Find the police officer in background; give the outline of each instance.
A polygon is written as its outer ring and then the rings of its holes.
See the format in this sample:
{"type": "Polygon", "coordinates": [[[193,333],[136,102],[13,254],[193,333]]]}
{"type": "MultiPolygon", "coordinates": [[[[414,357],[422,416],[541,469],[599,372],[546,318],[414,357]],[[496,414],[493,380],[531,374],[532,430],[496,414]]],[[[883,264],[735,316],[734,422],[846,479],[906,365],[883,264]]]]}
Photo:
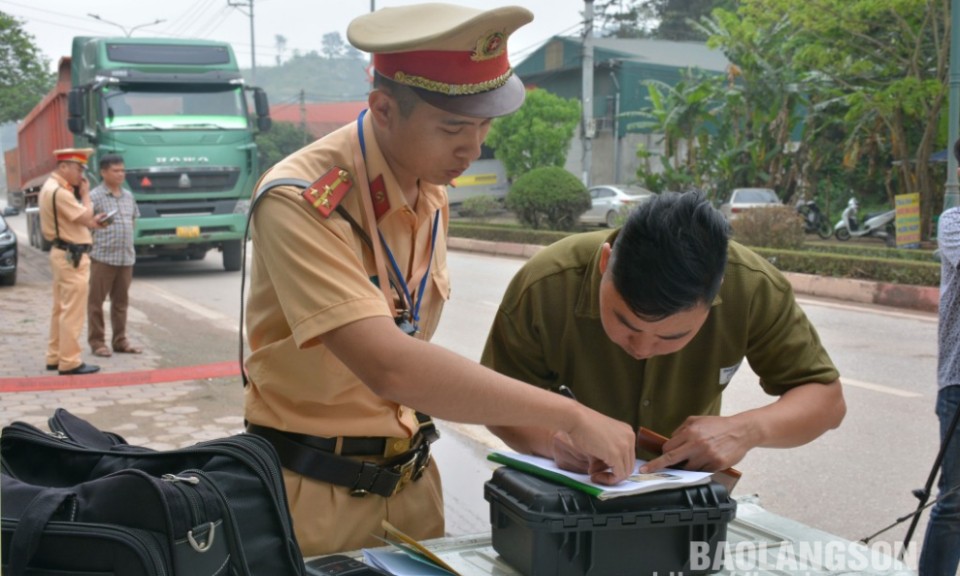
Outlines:
{"type": "Polygon", "coordinates": [[[374,87],[358,120],[292,154],[262,176],[252,217],[253,258],[246,324],[251,353],[246,362],[245,415],[249,431],[269,439],[280,455],[296,537],[306,556],[378,545],[384,519],[418,539],[444,536],[443,505],[439,475],[428,448],[437,435],[427,415],[459,422],[508,425],[535,424],[564,436],[590,457],[594,480],[610,483],[624,479],[633,467],[635,437],[630,427],[564,397],[509,379],[429,342],[450,289],[446,259],[448,209],[445,185],[464,172],[477,157],[493,118],[515,112],[523,102],[525,88],[509,67],[506,39],[533,16],[522,7],[505,7],[484,11],[446,4],[426,4],[384,9],[357,18],[349,25],[347,37],[355,47],[373,53],[374,87]]]}
{"type": "Polygon", "coordinates": [[[54,152],[57,166],[40,190],[39,199],[41,226],[44,238],[52,243],[50,261],[53,277],[53,304],[46,360],[46,370],[58,370],[60,375],[82,375],[98,372],[99,366],[84,363],[81,358],[80,336],[86,314],[90,260],[87,254],[91,247],[91,229],[102,228],[101,217],[94,215],[89,193],[89,184],[84,174],[92,149],[61,149],[54,152]]]}

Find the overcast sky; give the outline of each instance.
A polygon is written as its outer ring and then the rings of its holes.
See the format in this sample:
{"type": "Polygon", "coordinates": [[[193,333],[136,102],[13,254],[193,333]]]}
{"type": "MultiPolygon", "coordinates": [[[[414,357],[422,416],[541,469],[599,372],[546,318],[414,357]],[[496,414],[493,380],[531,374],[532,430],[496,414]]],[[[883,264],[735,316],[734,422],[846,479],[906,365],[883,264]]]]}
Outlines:
{"type": "MultiPolygon", "coordinates": [[[[116,36],[159,19],[162,23],[133,30],[132,36],[148,36],[210,39],[231,42],[242,67],[250,67],[251,53],[249,10],[230,7],[227,0],[0,0],[0,10],[21,20],[55,70],[59,57],[69,55],[72,36],[116,36]],[[107,24],[90,17],[91,12],[120,26],[107,24]]],[[[370,10],[372,2],[377,8],[416,3],[410,0],[266,0],[253,0],[256,58],[258,67],[275,64],[278,53],[276,35],[283,35],[287,41],[286,58],[296,49],[304,53],[314,50],[320,52],[323,34],[338,31],[346,41],[346,28],[351,19],[370,10]]],[[[555,35],[578,35],[581,31],[581,15],[585,4],[580,0],[521,0],[513,3],[531,9],[535,20],[512,35],[509,46],[512,61],[515,65],[544,41],[555,35]]],[[[456,0],[457,4],[484,9],[512,4],[502,0],[456,0]]],[[[248,7],[251,0],[232,0],[248,7]]]]}

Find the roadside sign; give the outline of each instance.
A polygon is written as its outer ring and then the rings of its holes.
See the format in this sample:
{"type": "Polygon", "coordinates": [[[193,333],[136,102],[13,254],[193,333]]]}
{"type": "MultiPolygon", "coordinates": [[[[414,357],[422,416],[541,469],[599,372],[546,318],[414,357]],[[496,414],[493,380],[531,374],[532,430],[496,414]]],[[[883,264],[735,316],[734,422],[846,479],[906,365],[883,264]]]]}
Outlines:
{"type": "Polygon", "coordinates": [[[901,248],[919,248],[921,239],[920,218],[920,202],[918,193],[895,195],[896,217],[895,221],[896,233],[896,247],[901,248]]]}

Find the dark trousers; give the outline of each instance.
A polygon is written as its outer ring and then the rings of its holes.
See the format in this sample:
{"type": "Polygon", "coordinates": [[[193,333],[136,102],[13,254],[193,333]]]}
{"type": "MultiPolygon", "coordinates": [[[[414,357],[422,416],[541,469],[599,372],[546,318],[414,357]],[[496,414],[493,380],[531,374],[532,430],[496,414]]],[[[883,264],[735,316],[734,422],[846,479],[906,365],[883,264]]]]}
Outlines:
{"type": "Polygon", "coordinates": [[[108,295],[110,299],[110,316],[112,332],[112,347],[115,349],[127,347],[126,327],[128,304],[128,293],[132,280],[133,266],[114,266],[91,259],[88,304],[88,343],[93,351],[105,346],[105,331],[103,305],[108,295]]]}
{"type": "MultiPolygon", "coordinates": [[[[960,565],[960,492],[953,492],[936,503],[932,508],[919,561],[919,576],[953,576],[960,565]]],[[[960,486],[960,425],[954,432],[942,463],[938,484],[939,496],[960,486]]],[[[960,384],[939,389],[936,410],[940,423],[941,442],[945,441],[949,426],[960,403],[960,384]]]]}

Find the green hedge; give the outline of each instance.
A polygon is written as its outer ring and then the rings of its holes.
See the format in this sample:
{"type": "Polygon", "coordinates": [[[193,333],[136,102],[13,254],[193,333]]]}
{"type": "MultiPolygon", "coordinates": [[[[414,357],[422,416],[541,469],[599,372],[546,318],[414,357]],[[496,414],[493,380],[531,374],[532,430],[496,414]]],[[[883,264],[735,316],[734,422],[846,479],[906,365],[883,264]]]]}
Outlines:
{"type": "Polygon", "coordinates": [[[892,260],[913,260],[923,262],[935,262],[933,255],[933,250],[923,249],[900,249],[890,248],[880,245],[874,246],[859,244],[844,244],[811,242],[804,245],[804,251],[827,253],[834,253],[849,256],[859,256],[892,260]]]}
{"type": "MultiPolygon", "coordinates": [[[[940,264],[934,261],[930,250],[901,250],[852,244],[842,245],[813,242],[805,244],[803,250],[794,250],[751,247],[754,251],[768,259],[781,271],[860,279],[892,283],[929,286],[940,286],[940,264]]],[[[539,245],[548,245],[570,234],[566,232],[528,229],[516,224],[474,224],[454,220],[450,222],[450,236],[482,240],[539,245]]]]}
{"type": "Polygon", "coordinates": [[[543,230],[536,230],[515,225],[499,224],[475,224],[450,221],[450,236],[490,241],[538,245],[548,245],[569,235],[571,232],[543,230]]]}
{"type": "Polygon", "coordinates": [[[926,261],[880,257],[860,256],[856,254],[842,254],[819,251],[799,251],[752,247],[752,250],[768,259],[781,271],[812,274],[831,277],[852,278],[892,283],[927,286],[940,286],[940,264],[932,260],[926,261]]]}

